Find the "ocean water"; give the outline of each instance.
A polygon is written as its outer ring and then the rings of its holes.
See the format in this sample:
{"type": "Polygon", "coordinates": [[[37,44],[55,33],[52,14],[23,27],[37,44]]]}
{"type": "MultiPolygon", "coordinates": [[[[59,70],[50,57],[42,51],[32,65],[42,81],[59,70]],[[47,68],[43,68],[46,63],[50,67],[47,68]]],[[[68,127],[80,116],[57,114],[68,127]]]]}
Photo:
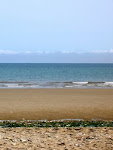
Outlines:
{"type": "Polygon", "coordinates": [[[0,66],[0,88],[113,88],[113,64],[92,64],[86,63],[88,64],[76,63],[50,63],[52,64],[46,63],[19,63],[15,64],[7,63],[1,63],[0,66]]]}

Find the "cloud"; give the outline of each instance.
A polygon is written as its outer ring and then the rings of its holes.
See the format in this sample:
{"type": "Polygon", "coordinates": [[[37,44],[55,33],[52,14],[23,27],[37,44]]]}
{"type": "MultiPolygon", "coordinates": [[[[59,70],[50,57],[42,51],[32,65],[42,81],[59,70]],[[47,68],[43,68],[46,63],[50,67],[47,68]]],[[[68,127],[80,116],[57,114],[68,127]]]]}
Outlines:
{"type": "Polygon", "coordinates": [[[7,50],[0,50],[0,54],[12,54],[10,55],[15,54],[42,54],[44,52],[40,51],[21,51],[7,50]]]}
{"type": "Polygon", "coordinates": [[[113,49],[109,49],[111,50],[92,50],[91,53],[113,53],[113,49]]]}
{"type": "Polygon", "coordinates": [[[9,55],[25,54],[27,55],[31,54],[35,54],[39,55],[44,54],[57,54],[55,53],[60,54],[78,54],[93,53],[97,54],[106,53],[113,53],[113,49],[109,49],[111,50],[98,50],[84,51],[70,51],[72,50],[68,51],[70,50],[66,51],[67,50],[59,51],[47,51],[49,50],[45,51],[40,51],[42,50],[35,51],[31,50],[27,51],[23,51],[9,50],[0,50],[0,54],[9,55]]]}
{"type": "Polygon", "coordinates": [[[0,50],[0,54],[18,54],[18,52],[17,51],[5,50],[0,50]]]}
{"type": "Polygon", "coordinates": [[[97,54],[106,53],[113,53],[113,49],[109,49],[111,50],[94,50],[86,51],[88,50],[84,51],[60,51],[61,53],[66,54],[73,54],[71,53],[75,54],[79,54],[92,53],[99,53],[97,54]]]}
{"type": "Polygon", "coordinates": [[[61,53],[65,54],[74,53],[76,52],[74,51],[61,51],[61,53]]]}

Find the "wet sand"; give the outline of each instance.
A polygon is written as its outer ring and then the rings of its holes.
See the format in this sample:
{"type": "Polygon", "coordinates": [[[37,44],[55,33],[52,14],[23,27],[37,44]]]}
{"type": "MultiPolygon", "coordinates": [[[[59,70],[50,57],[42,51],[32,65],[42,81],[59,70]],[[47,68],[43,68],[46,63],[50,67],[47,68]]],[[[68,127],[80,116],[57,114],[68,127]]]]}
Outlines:
{"type": "Polygon", "coordinates": [[[24,120],[22,119],[31,120],[37,120],[44,119],[48,120],[61,119],[74,119],[79,118],[87,120],[94,119],[113,120],[113,89],[0,89],[0,120],[24,120]]]}
{"type": "Polygon", "coordinates": [[[5,129],[0,128],[0,149],[3,150],[49,150],[113,150],[113,128],[3,128],[5,129]]]}

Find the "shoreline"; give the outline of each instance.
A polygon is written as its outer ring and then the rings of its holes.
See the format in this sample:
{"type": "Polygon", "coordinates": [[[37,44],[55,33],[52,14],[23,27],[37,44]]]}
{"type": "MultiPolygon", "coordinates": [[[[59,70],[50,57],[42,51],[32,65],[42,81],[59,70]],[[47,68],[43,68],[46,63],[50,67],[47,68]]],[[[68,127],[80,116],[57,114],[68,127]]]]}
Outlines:
{"type": "Polygon", "coordinates": [[[30,81],[24,81],[26,82],[18,81],[10,81],[10,82],[8,81],[4,82],[6,81],[1,81],[0,84],[0,89],[32,89],[30,88],[35,89],[54,89],[52,88],[57,89],[58,88],[62,89],[60,88],[67,89],[91,89],[89,88],[94,89],[113,89],[113,82],[111,81],[82,81],[78,82],[72,81],[36,81],[38,82],[30,81]]]}
{"type": "Polygon", "coordinates": [[[94,119],[109,120],[113,120],[113,89],[0,89],[0,120],[46,120],[50,121],[50,120],[71,119],[80,119],[89,120],[94,119]]]}

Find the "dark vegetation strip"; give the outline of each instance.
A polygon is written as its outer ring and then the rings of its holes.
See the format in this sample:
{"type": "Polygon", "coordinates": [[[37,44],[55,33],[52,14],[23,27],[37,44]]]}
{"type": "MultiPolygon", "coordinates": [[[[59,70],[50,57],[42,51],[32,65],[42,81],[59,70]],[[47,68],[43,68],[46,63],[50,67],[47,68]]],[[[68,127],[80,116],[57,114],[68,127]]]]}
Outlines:
{"type": "Polygon", "coordinates": [[[113,121],[107,121],[109,122],[105,121],[45,121],[41,122],[37,121],[13,121],[15,122],[9,121],[2,121],[4,122],[0,122],[0,127],[5,128],[10,127],[10,128],[14,127],[12,128],[19,127],[113,127],[113,121]]]}

